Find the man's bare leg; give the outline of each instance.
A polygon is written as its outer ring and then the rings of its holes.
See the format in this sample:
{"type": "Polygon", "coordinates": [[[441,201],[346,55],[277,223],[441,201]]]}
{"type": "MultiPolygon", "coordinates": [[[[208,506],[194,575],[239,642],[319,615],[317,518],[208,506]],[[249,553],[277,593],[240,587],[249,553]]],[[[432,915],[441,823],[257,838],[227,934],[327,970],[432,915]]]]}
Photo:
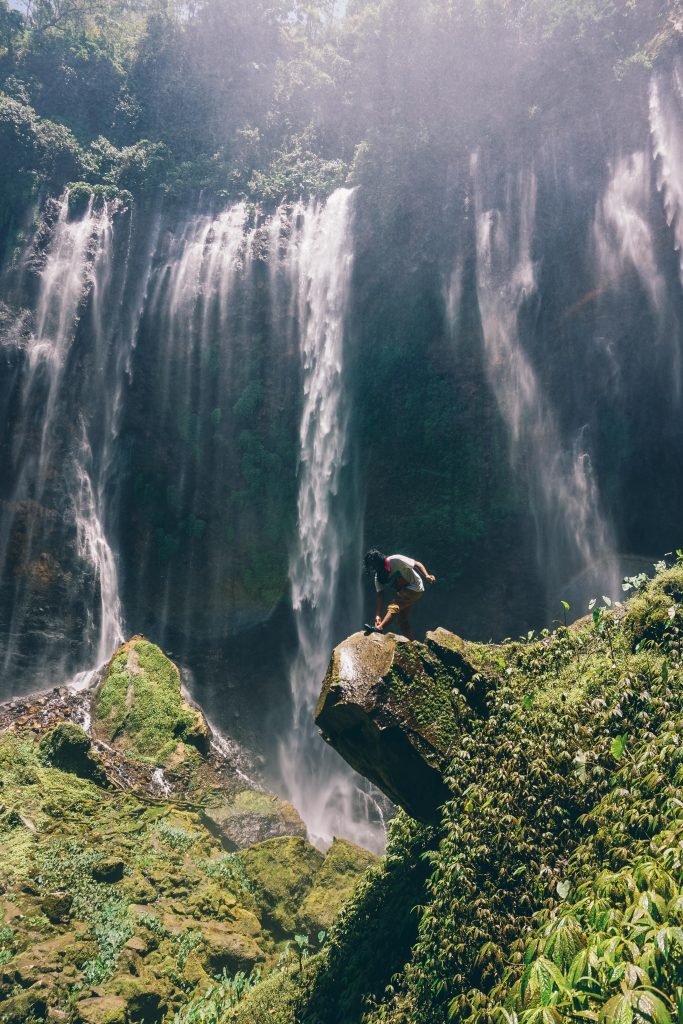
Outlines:
{"type": "Polygon", "coordinates": [[[412,627],[408,618],[407,614],[396,613],[394,610],[387,611],[383,619],[377,616],[375,624],[377,628],[385,630],[391,621],[396,617],[398,630],[401,634],[406,636],[408,640],[413,641],[415,639],[412,627]]]}

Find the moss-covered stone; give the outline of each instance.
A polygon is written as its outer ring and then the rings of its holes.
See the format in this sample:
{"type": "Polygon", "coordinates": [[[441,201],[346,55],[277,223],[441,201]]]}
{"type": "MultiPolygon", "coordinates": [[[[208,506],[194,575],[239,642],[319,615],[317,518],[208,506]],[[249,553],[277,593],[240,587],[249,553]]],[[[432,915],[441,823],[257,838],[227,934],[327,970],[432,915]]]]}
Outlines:
{"type": "Polygon", "coordinates": [[[49,893],[41,902],[41,907],[42,911],[51,923],[56,924],[64,923],[69,919],[73,898],[71,894],[63,892],[49,893]]]}
{"type": "Polygon", "coordinates": [[[203,819],[208,828],[221,839],[227,849],[238,850],[276,836],[306,836],[306,826],[293,805],[270,794],[253,790],[241,790],[232,799],[219,801],[205,808],[203,819]]]}
{"type": "Polygon", "coordinates": [[[255,888],[259,899],[263,901],[267,923],[276,935],[280,936],[294,933],[300,908],[314,884],[315,878],[324,860],[323,855],[310,844],[300,837],[283,837],[267,840],[241,852],[239,856],[246,874],[255,888]]]}
{"type": "Polygon", "coordinates": [[[177,767],[196,756],[197,749],[204,751],[208,748],[209,730],[200,712],[186,703],[182,696],[180,675],[176,666],[153,644],[141,637],[135,637],[120,648],[111,660],[94,702],[93,727],[94,735],[130,756],[140,758],[163,767],[177,767]]]}
{"type": "Polygon", "coordinates": [[[106,775],[102,766],[97,758],[92,752],[90,738],[81,726],[70,722],[63,722],[42,737],[39,746],[41,756],[46,762],[64,770],[69,771],[102,784],[106,782],[106,775]]]}
{"type": "MultiPolygon", "coordinates": [[[[448,665],[430,649],[392,634],[385,635],[356,633],[335,648],[314,717],[323,735],[358,771],[376,784],[393,800],[421,820],[437,820],[439,808],[450,794],[442,776],[450,755],[463,732],[469,730],[476,711],[453,681],[448,665]]],[[[469,670],[472,677],[476,670],[472,665],[469,670]]]]}
{"type": "Polygon", "coordinates": [[[75,1010],[75,1020],[80,1024],[127,1024],[126,1005],[125,999],[110,995],[86,998],[77,1003],[75,1010]]]}
{"type": "Polygon", "coordinates": [[[208,974],[219,975],[225,970],[229,975],[241,971],[248,973],[265,960],[265,954],[259,945],[251,938],[234,929],[230,925],[219,922],[208,922],[202,924],[200,928],[202,943],[198,954],[208,974]]]}
{"type": "Polygon", "coordinates": [[[335,838],[328,851],[324,861],[317,874],[312,888],[301,905],[298,916],[298,925],[302,932],[314,935],[321,929],[327,931],[332,925],[342,905],[351,897],[360,878],[369,867],[378,862],[380,858],[345,839],[335,838]]]}
{"type": "Polygon", "coordinates": [[[137,1022],[144,1024],[158,1024],[164,1016],[168,1007],[167,999],[170,988],[169,982],[159,978],[150,970],[142,970],[138,976],[126,975],[116,976],[104,986],[104,993],[124,1000],[125,1004],[126,1021],[130,1024],[137,1022]]]}
{"type": "Polygon", "coordinates": [[[48,1006],[45,992],[38,990],[30,990],[25,992],[21,992],[5,1000],[0,1007],[0,1024],[26,1024],[31,1020],[41,1020],[45,1018],[48,1006]]]}

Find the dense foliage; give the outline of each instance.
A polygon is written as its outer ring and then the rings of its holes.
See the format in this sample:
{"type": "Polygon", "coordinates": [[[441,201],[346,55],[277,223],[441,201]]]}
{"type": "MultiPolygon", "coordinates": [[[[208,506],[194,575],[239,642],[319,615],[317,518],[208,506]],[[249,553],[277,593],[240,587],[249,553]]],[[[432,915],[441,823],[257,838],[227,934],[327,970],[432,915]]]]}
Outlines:
{"type": "Polygon", "coordinates": [[[330,0],[299,3],[286,0],[203,0],[170,4],[157,0],[25,0],[17,11],[4,0],[0,6],[0,136],[4,153],[2,183],[13,203],[28,198],[39,184],[53,188],[77,178],[143,193],[160,188],[171,192],[247,193],[266,200],[313,192],[326,193],[347,176],[373,181],[382,204],[414,177],[419,156],[422,176],[439,177],[456,154],[512,119],[529,124],[566,102],[569,82],[581,82],[587,97],[633,67],[650,61],[678,10],[678,0],[597,2],[511,4],[495,0],[476,4],[438,0],[423,4],[394,0],[348,3],[342,17],[330,0]],[[552,67],[553,87],[538,89],[552,67]]]}

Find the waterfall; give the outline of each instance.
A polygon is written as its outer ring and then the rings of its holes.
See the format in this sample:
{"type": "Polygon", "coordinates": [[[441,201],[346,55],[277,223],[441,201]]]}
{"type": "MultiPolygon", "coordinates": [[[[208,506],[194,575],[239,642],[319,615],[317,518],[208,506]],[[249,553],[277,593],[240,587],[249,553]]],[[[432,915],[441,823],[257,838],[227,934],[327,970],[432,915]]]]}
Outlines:
{"type": "Polygon", "coordinates": [[[296,618],[298,648],[289,673],[294,716],[292,727],[281,747],[280,767],[288,794],[301,813],[313,838],[324,843],[341,834],[375,850],[383,845],[382,821],[370,793],[332,749],[323,746],[311,719],[335,639],[335,620],[341,601],[348,600],[346,619],[360,623],[363,610],[358,585],[350,596],[341,594],[342,564],[352,556],[360,569],[360,519],[358,498],[349,465],[349,418],[348,385],[345,379],[345,341],[347,308],[353,257],[352,240],[353,190],[339,189],[324,205],[300,206],[294,215],[295,233],[290,242],[289,261],[297,298],[297,316],[303,372],[303,400],[299,438],[298,532],[290,563],[292,604],[296,618]]]}
{"type": "MultiPolygon", "coordinates": [[[[476,222],[477,294],[481,318],[486,372],[508,432],[512,465],[526,488],[536,531],[537,562],[547,583],[548,601],[556,600],[561,583],[596,565],[611,566],[613,545],[610,529],[603,516],[583,427],[571,438],[565,439],[527,351],[522,333],[523,316],[537,293],[537,271],[532,252],[537,198],[537,181],[533,170],[523,171],[509,181],[501,208],[486,208],[477,156],[472,161],[476,222]]],[[[602,581],[603,593],[616,592],[619,583],[609,568],[609,578],[602,581]]],[[[557,614],[557,607],[548,607],[549,614],[557,614]]]]}
{"type": "MultiPolygon", "coordinates": [[[[649,113],[652,154],[655,163],[657,189],[661,196],[667,225],[672,233],[679,264],[679,278],[683,284],[683,63],[677,57],[667,73],[661,72],[655,73],[651,79],[649,113]]],[[[668,320],[662,325],[660,343],[668,346],[671,363],[671,379],[675,398],[679,403],[683,394],[683,363],[679,338],[680,326],[675,320],[675,314],[668,310],[668,320]]],[[[660,299],[659,310],[667,298],[666,287],[659,277],[658,282],[658,295],[664,294],[664,299],[660,299]]]]}
{"type": "Polygon", "coordinates": [[[649,216],[650,186],[650,171],[648,158],[644,152],[635,152],[616,161],[605,193],[597,207],[593,230],[599,273],[604,283],[613,286],[619,283],[626,268],[631,267],[635,270],[657,317],[662,318],[666,300],[666,282],[658,268],[652,227],[649,216]]]}
{"type": "MultiPolygon", "coordinates": [[[[227,525],[224,516],[208,518],[207,511],[221,509],[220,489],[234,474],[227,457],[227,447],[238,448],[237,429],[229,414],[235,399],[236,362],[244,328],[239,319],[252,291],[250,263],[254,232],[245,203],[238,203],[215,215],[197,214],[189,219],[180,233],[167,236],[155,268],[145,318],[151,327],[148,342],[156,351],[158,378],[153,412],[163,436],[183,442],[174,452],[173,486],[175,507],[190,510],[185,529],[190,535],[188,556],[180,565],[169,560],[163,571],[164,585],[161,594],[149,598],[149,603],[158,604],[159,642],[168,643],[171,608],[174,627],[188,636],[201,630],[201,619],[219,619],[222,594],[232,578],[233,554],[220,531],[227,525]],[[197,563],[197,543],[210,543],[214,554],[206,568],[197,563]],[[202,576],[202,600],[199,608],[192,582],[202,576]]],[[[154,550],[150,545],[137,566],[138,584],[142,590],[159,569],[153,564],[154,550]]]]}
{"type": "Polygon", "coordinates": [[[62,681],[64,673],[77,670],[81,682],[88,664],[96,666],[106,659],[123,636],[116,564],[104,527],[104,477],[109,460],[93,458],[86,399],[72,412],[73,374],[95,372],[87,385],[105,407],[108,393],[117,395],[116,382],[107,379],[103,390],[97,384],[108,368],[82,352],[76,342],[89,303],[94,305],[96,293],[105,292],[104,304],[111,301],[113,207],[106,203],[96,209],[91,201],[83,215],[70,215],[68,192],[61,198],[48,244],[42,251],[40,230],[30,249],[42,259],[32,330],[14,354],[18,367],[11,463],[6,481],[13,481],[5,496],[0,534],[0,566],[5,584],[12,579],[11,619],[3,654],[4,673],[12,680],[14,667],[37,648],[45,651],[34,682],[62,681]],[[48,623],[42,595],[46,585],[63,574],[62,602],[54,618],[63,617],[63,633],[48,623]],[[73,563],[64,571],[60,560],[73,558],[88,585],[69,586],[73,563]],[[99,614],[93,614],[91,592],[99,593],[99,614]]]}
{"type": "Polygon", "coordinates": [[[679,58],[675,58],[669,70],[657,72],[653,75],[650,85],[649,119],[653,154],[657,167],[657,187],[662,195],[667,222],[673,233],[680,266],[681,279],[683,280],[683,63],[679,58]]]}
{"type": "MultiPolygon", "coordinates": [[[[641,301],[642,306],[649,304],[652,320],[652,336],[649,342],[651,358],[665,357],[664,371],[675,400],[681,397],[681,357],[677,327],[671,305],[666,278],[659,264],[659,256],[652,217],[652,188],[649,157],[643,150],[620,158],[613,165],[605,192],[597,204],[593,228],[593,240],[598,288],[595,293],[598,298],[608,291],[623,301],[633,286],[631,275],[635,274],[645,302],[641,301]]],[[[609,343],[606,352],[615,381],[621,381],[623,354],[614,350],[614,342],[609,343]]]]}

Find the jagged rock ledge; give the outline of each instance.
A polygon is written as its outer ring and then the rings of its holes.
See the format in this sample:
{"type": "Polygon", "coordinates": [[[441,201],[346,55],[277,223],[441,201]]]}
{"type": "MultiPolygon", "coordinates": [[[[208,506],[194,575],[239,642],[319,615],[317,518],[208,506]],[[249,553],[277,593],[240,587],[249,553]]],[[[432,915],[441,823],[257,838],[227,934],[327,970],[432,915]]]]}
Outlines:
{"type": "Polygon", "coordinates": [[[355,633],[335,648],[314,716],[324,738],[358,771],[416,819],[429,823],[439,821],[439,807],[449,798],[449,790],[442,776],[462,732],[469,730],[474,719],[487,713],[486,694],[493,683],[486,671],[485,646],[467,642],[441,628],[427,634],[426,644],[410,642],[397,634],[355,633]]]}

